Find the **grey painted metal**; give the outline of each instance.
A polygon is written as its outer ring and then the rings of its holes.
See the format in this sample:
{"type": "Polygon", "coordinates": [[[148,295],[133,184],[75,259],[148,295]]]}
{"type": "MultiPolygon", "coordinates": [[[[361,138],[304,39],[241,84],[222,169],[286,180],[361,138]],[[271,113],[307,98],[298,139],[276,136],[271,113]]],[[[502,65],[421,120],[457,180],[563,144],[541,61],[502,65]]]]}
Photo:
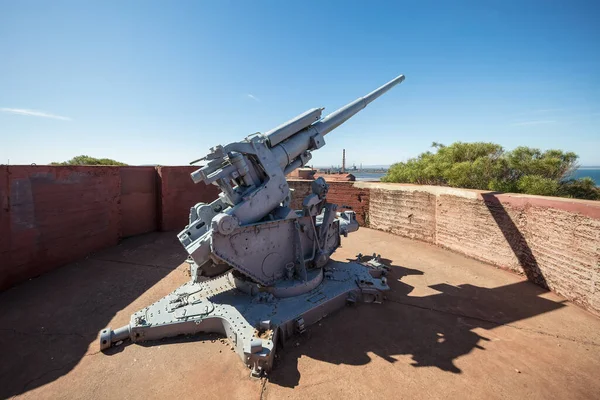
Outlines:
{"type": "MultiPolygon", "coordinates": [[[[268,291],[249,294],[236,289],[235,277],[231,273],[203,282],[188,282],[170,294],[132,315],[129,325],[120,329],[129,331],[132,342],[154,340],[186,334],[207,333],[218,333],[224,335],[243,362],[251,369],[254,376],[259,376],[272,368],[277,342],[282,343],[295,334],[302,333],[306,326],[313,324],[349,302],[370,302],[379,303],[383,301],[382,292],[389,289],[385,280],[373,278],[365,266],[358,263],[344,263],[332,261],[319,273],[323,274],[323,282],[311,290],[292,296],[278,298],[268,291]]],[[[125,339],[115,334],[110,338],[101,336],[101,350],[108,349],[115,341],[125,339]]],[[[102,332],[111,332],[109,327],[102,332]]]]}
{"type": "Polygon", "coordinates": [[[336,111],[327,116],[317,124],[315,124],[315,129],[324,136],[342,124],[356,114],[370,103],[391,89],[405,80],[405,75],[400,75],[395,78],[361,98],[360,98],[336,111]]]}
{"type": "Polygon", "coordinates": [[[277,340],[284,340],[294,333],[302,333],[307,326],[348,302],[362,301],[380,302],[387,287],[385,269],[376,257],[368,263],[342,263],[331,261],[330,257],[340,244],[340,237],[358,229],[355,212],[351,211],[337,212],[337,206],[326,201],[329,185],[320,177],[311,183],[311,193],[303,199],[301,211],[290,209],[291,194],[285,175],[308,162],[312,152],[325,144],[323,137],[391,88],[404,80],[402,75],[320,120],[322,108],[311,109],[263,135],[259,133],[247,137],[244,141],[215,146],[205,158],[206,165],[191,174],[192,181],[218,185],[221,191],[218,199],[209,204],[199,203],[190,209],[189,224],[177,236],[189,254],[191,280],[168,296],[134,314],[129,325],[113,330],[107,328],[100,333],[100,345],[103,350],[129,337],[132,341],[149,340],[200,332],[217,332],[225,335],[245,363],[258,375],[271,368],[277,340]]]}
{"type": "Polygon", "coordinates": [[[321,118],[323,108],[313,108],[270,131],[266,132],[264,135],[268,137],[270,148],[276,145],[310,125],[321,118]]]}
{"type": "Polygon", "coordinates": [[[404,75],[400,75],[377,89],[366,95],[333,112],[304,130],[299,132],[288,140],[273,149],[279,162],[282,167],[288,164],[305,151],[311,149],[313,137],[323,141],[322,137],[341,125],[367,106],[370,103],[395,86],[405,80],[404,75]]]}

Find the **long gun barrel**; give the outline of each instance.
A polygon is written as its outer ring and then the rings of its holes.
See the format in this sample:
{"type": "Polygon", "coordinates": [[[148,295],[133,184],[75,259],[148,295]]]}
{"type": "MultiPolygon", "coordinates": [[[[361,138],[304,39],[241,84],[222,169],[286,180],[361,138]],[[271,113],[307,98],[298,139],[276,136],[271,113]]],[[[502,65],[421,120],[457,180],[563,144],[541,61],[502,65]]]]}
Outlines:
{"type": "Polygon", "coordinates": [[[323,145],[317,142],[325,135],[341,125],[373,101],[396,85],[400,83],[405,79],[404,75],[400,75],[362,98],[358,99],[335,111],[324,118],[298,130],[293,131],[309,121],[308,117],[313,118],[320,113],[321,109],[313,109],[306,112],[268,133],[270,139],[272,134],[277,140],[271,140],[271,147],[277,158],[281,167],[288,172],[303,164],[295,159],[306,151],[320,147],[323,145]],[[320,139],[313,139],[320,136],[320,139]]]}
{"type": "Polygon", "coordinates": [[[314,124],[315,129],[324,136],[325,135],[342,124],[363,109],[370,103],[382,95],[396,85],[400,83],[405,79],[404,75],[400,75],[372,92],[337,110],[330,114],[320,121],[314,124]]]}

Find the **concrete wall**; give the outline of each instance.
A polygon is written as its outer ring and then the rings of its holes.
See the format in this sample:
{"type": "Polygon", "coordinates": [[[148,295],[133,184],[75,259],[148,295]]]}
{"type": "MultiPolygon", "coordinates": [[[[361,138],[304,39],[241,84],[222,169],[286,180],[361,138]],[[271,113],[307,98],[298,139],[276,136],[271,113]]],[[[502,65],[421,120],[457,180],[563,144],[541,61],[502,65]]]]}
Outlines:
{"type": "Polygon", "coordinates": [[[188,166],[178,166],[176,167],[158,167],[159,190],[160,196],[160,222],[161,230],[165,231],[174,230],[182,230],[188,223],[190,208],[198,202],[204,202],[209,203],[216,199],[220,191],[218,187],[214,185],[206,185],[203,183],[196,184],[191,180],[190,175],[198,167],[188,166]]]}
{"type": "Polygon", "coordinates": [[[600,202],[513,194],[496,194],[491,192],[430,186],[356,182],[355,187],[370,191],[369,223],[370,227],[438,245],[517,273],[525,275],[529,280],[554,291],[595,313],[600,315],[600,202]]]}
{"type": "Polygon", "coordinates": [[[159,209],[158,204],[157,175],[154,167],[121,167],[119,171],[121,183],[121,236],[126,237],[144,233],[156,231],[158,228],[158,213],[159,209]]]}
{"type": "Polygon", "coordinates": [[[179,230],[186,225],[190,206],[200,201],[210,202],[217,197],[217,188],[193,184],[189,176],[194,167],[159,167],[41,166],[0,166],[0,290],[85,256],[92,252],[117,244],[121,238],[158,230],[179,230]]]}
{"type": "Polygon", "coordinates": [[[9,176],[8,172],[8,168],[4,166],[0,166],[0,288],[3,287],[4,275],[9,273],[9,263],[10,257],[11,239],[9,234],[10,228],[10,213],[8,189],[9,176]]]}
{"type": "MultiPolygon", "coordinates": [[[[362,225],[438,245],[524,275],[533,282],[548,288],[600,315],[600,202],[508,194],[430,186],[356,182],[330,182],[329,202],[352,207],[362,225]]],[[[0,290],[116,243],[123,237],[157,230],[180,230],[186,225],[190,206],[198,202],[210,202],[218,196],[218,187],[193,184],[189,176],[194,167],[92,167],[0,166],[0,290]]],[[[293,206],[300,209],[303,197],[310,192],[310,181],[290,180],[290,186],[294,189],[293,206]]]]}
{"type": "Polygon", "coordinates": [[[109,167],[95,167],[1,166],[3,184],[2,194],[3,216],[0,234],[1,249],[0,260],[0,289],[5,288],[15,283],[40,274],[68,262],[78,259],[93,251],[116,244],[120,235],[120,203],[121,183],[118,169],[109,167]]]}
{"type": "Polygon", "coordinates": [[[430,242],[434,242],[436,229],[435,222],[435,196],[430,193],[424,192],[410,192],[385,190],[374,187],[371,191],[369,213],[370,215],[369,226],[395,234],[411,238],[430,242]]]}

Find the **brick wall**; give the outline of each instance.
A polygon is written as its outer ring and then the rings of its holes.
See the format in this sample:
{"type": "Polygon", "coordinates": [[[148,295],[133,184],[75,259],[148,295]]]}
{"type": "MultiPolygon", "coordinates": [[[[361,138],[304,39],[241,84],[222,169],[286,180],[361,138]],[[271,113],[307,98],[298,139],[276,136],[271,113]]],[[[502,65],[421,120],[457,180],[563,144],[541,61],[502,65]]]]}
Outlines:
{"type": "MultiPolygon", "coordinates": [[[[369,215],[369,207],[370,191],[367,189],[355,187],[353,182],[337,181],[328,181],[329,189],[327,197],[328,201],[339,206],[338,211],[342,211],[348,209],[341,206],[348,206],[356,213],[359,224],[364,226],[368,223],[369,215]]],[[[311,193],[311,180],[288,180],[289,185],[293,190],[291,207],[295,209],[301,209],[303,199],[311,193]]]]}
{"type": "Polygon", "coordinates": [[[550,289],[595,313],[600,315],[600,202],[513,194],[496,194],[491,192],[430,186],[356,182],[356,186],[370,191],[369,227],[424,241],[438,245],[525,276],[531,281],[550,289]]]}
{"type": "Polygon", "coordinates": [[[288,179],[289,186],[292,191],[290,208],[297,210],[302,209],[302,202],[305,197],[312,193],[311,190],[311,186],[312,180],[300,180],[288,179]]]}
{"type": "Polygon", "coordinates": [[[329,191],[327,197],[328,201],[339,206],[338,211],[342,211],[346,209],[342,206],[349,206],[352,210],[356,212],[357,221],[363,226],[368,224],[369,218],[370,191],[367,189],[361,188],[354,186],[354,182],[328,182],[329,186],[329,191]]]}

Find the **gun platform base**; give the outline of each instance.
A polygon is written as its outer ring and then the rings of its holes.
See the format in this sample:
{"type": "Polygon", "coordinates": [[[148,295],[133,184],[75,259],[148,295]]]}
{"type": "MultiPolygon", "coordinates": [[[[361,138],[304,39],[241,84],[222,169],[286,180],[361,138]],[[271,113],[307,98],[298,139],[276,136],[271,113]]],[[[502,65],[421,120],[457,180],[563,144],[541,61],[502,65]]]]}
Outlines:
{"type": "MultiPolygon", "coordinates": [[[[236,278],[230,273],[202,282],[188,282],[157,302],[133,314],[129,325],[113,330],[106,328],[100,333],[100,345],[102,350],[110,348],[114,343],[128,338],[133,342],[152,340],[198,333],[218,333],[224,335],[241,359],[252,371],[252,376],[259,376],[272,369],[277,343],[283,343],[295,334],[303,333],[305,329],[346,304],[358,301],[380,303],[383,299],[383,292],[389,289],[385,278],[369,264],[330,261],[325,267],[314,272],[323,276],[311,278],[313,283],[297,282],[308,289],[300,294],[286,297],[274,297],[278,290],[248,291],[236,287],[236,278]],[[320,282],[316,287],[310,288],[315,282],[320,282]]],[[[289,288],[289,281],[281,281],[282,287],[289,288]]]]}

